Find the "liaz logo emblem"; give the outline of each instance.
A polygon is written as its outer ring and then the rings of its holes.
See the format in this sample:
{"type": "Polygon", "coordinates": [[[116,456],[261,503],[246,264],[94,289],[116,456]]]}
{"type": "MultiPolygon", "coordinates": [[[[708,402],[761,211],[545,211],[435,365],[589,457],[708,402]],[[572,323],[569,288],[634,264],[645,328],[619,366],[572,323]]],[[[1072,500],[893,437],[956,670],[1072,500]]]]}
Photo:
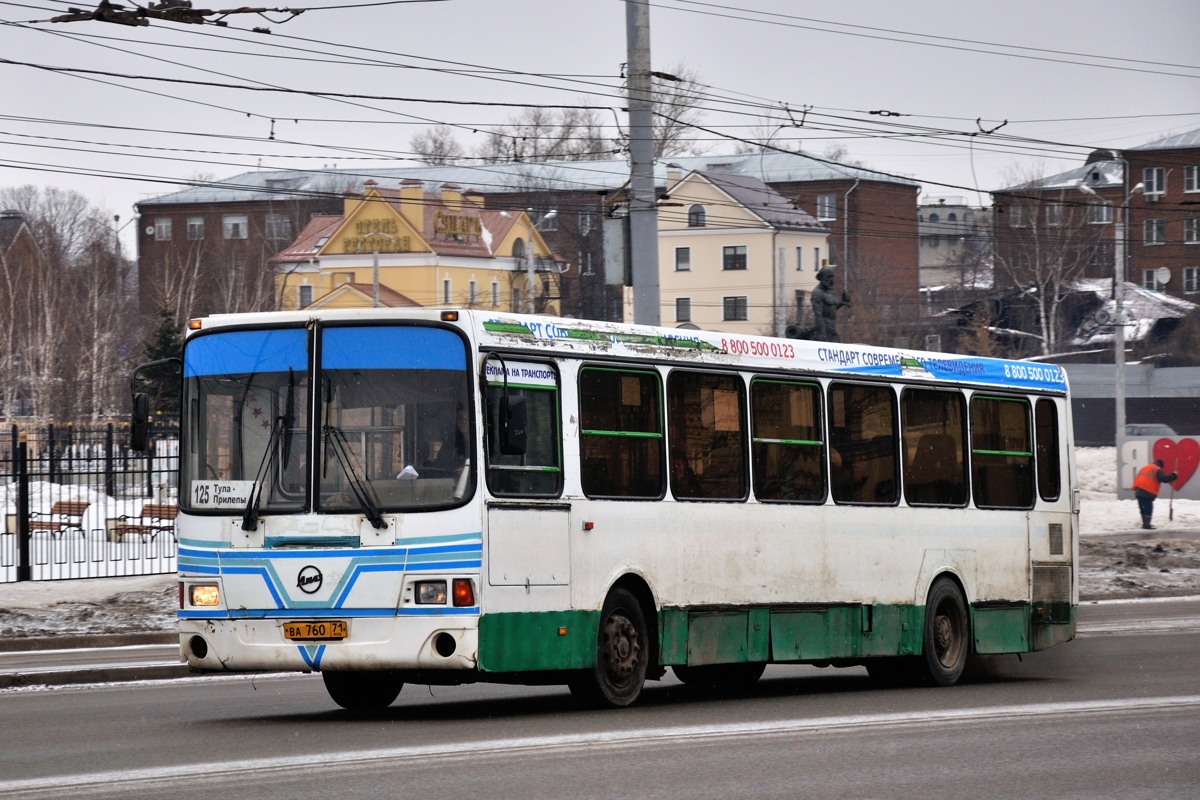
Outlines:
{"type": "Polygon", "coordinates": [[[323,576],[319,568],[309,565],[302,568],[299,572],[297,578],[297,587],[306,594],[313,594],[319,591],[322,585],[323,580],[323,576]]]}

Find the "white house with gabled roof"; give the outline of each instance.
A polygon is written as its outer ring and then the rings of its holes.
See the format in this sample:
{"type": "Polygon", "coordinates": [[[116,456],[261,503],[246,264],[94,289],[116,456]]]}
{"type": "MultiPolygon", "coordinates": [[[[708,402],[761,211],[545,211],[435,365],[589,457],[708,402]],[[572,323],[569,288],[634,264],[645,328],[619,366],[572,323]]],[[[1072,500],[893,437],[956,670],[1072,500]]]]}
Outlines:
{"type": "Polygon", "coordinates": [[[819,264],[827,249],[828,229],[806,210],[798,208],[764,182],[751,176],[714,172],[669,173],[666,199],[659,204],[658,227],[661,324],[749,334],[783,335],[787,325],[805,321],[801,315],[809,313],[809,295],[817,284],[813,261],[819,264]]]}

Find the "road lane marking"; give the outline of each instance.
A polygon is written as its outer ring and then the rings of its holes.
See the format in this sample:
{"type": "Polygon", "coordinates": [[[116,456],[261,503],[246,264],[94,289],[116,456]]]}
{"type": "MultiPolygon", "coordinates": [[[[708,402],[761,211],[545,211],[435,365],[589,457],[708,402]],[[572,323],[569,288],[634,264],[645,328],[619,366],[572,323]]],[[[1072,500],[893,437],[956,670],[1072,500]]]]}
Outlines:
{"type": "Polygon", "coordinates": [[[240,774],[284,773],[298,768],[327,770],[390,761],[473,758],[529,752],[552,752],[583,747],[626,748],[693,740],[796,734],[900,726],[951,724],[989,719],[1056,717],[1084,714],[1146,712],[1200,707],[1200,695],[1176,696],[1012,705],[914,712],[835,716],[738,723],[670,726],[558,735],[493,739],[349,751],[343,753],[321,752],[319,767],[314,767],[314,754],[308,753],[280,757],[223,761],[0,781],[0,794],[19,793],[35,794],[44,793],[85,795],[90,791],[109,791],[122,786],[145,786],[158,783],[177,785],[182,778],[197,782],[228,779],[240,774]]]}

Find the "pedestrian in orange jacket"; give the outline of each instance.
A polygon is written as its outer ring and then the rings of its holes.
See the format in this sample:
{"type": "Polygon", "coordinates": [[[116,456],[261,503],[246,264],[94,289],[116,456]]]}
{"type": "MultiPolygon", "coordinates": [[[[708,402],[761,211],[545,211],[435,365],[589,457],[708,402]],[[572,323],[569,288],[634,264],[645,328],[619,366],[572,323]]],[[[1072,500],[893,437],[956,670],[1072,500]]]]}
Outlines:
{"type": "Polygon", "coordinates": [[[1135,477],[1133,483],[1134,492],[1137,499],[1142,520],[1142,529],[1155,529],[1151,522],[1154,501],[1157,497],[1162,483],[1173,483],[1177,478],[1177,473],[1172,472],[1168,474],[1163,471],[1164,462],[1159,459],[1141,468],[1135,477]]]}

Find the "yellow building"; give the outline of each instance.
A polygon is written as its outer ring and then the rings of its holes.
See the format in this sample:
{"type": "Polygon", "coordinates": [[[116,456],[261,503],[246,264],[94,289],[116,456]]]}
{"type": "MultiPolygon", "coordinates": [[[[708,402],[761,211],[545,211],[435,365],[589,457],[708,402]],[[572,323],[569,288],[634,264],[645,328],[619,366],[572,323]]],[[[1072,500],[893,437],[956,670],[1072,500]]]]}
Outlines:
{"type": "Polygon", "coordinates": [[[811,214],[795,206],[761,180],[743,175],[697,171],[686,174],[667,173],[668,200],[660,205],[658,215],[660,318],[663,325],[689,325],[704,329],[750,334],[783,335],[786,326],[810,319],[809,298],[827,247],[828,230],[811,214]]]}
{"type": "Polygon", "coordinates": [[[399,189],[383,189],[368,179],[361,194],[346,195],[342,216],[315,216],[289,247],[272,257],[280,309],[287,310],[310,307],[447,306],[559,314],[559,280],[562,268],[525,212],[484,209],[481,195],[463,191],[455,184],[443,184],[438,192],[427,192],[420,180],[405,180],[399,189]]]}

